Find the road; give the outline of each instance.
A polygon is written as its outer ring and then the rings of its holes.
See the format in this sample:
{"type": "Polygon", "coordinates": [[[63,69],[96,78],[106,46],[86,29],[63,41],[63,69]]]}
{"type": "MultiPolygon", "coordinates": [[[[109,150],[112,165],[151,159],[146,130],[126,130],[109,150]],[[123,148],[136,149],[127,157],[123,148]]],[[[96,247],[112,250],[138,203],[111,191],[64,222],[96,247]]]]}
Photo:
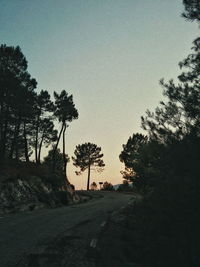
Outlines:
{"type": "Polygon", "coordinates": [[[109,218],[109,214],[127,204],[133,195],[111,192],[91,192],[92,198],[89,202],[53,209],[46,209],[23,213],[11,214],[0,217],[0,267],[11,267],[16,266],[20,267],[27,266],[31,267],[60,266],[70,267],[71,266],[94,266],[92,262],[88,263],[86,259],[89,247],[95,247],[98,240],[98,236],[101,232],[102,227],[105,226],[105,221],[109,218]]]}

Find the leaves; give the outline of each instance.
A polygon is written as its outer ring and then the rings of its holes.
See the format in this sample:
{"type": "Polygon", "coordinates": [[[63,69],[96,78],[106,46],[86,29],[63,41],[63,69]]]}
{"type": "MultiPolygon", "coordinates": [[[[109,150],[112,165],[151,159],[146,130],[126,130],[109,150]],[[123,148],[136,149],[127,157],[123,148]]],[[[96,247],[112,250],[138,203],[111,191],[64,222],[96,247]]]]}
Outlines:
{"type": "Polygon", "coordinates": [[[62,123],[66,122],[70,122],[73,120],[78,118],[78,112],[76,108],[75,109],[75,105],[73,102],[73,96],[68,94],[64,89],[63,91],[61,91],[60,95],[55,92],[54,91],[55,104],[55,108],[54,115],[58,118],[59,122],[63,122],[62,123]]]}
{"type": "Polygon", "coordinates": [[[72,157],[74,166],[79,167],[81,172],[84,172],[90,166],[92,166],[102,171],[102,169],[105,165],[102,159],[103,155],[101,152],[101,148],[96,145],[97,144],[87,143],[83,143],[85,144],[77,145],[75,151],[74,150],[75,157],[72,157]]]}
{"type": "Polygon", "coordinates": [[[200,20],[200,1],[198,0],[183,0],[183,3],[185,7],[185,12],[181,15],[185,18],[191,21],[197,20],[198,23],[200,20]]]}

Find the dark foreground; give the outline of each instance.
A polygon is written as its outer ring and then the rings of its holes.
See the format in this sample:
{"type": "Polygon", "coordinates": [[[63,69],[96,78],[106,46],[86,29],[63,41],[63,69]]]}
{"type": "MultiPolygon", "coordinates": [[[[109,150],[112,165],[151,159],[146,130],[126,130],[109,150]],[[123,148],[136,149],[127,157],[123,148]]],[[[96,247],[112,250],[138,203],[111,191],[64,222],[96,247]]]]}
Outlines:
{"type": "Polygon", "coordinates": [[[80,204],[54,209],[47,209],[38,211],[7,215],[0,218],[0,267],[8,266],[12,267],[16,266],[20,267],[27,266],[31,267],[62,266],[68,267],[69,266],[95,266],[95,248],[103,230],[106,226],[105,222],[109,219],[110,214],[124,206],[133,198],[133,194],[125,194],[113,192],[90,192],[92,199],[84,204],[80,204]]]}

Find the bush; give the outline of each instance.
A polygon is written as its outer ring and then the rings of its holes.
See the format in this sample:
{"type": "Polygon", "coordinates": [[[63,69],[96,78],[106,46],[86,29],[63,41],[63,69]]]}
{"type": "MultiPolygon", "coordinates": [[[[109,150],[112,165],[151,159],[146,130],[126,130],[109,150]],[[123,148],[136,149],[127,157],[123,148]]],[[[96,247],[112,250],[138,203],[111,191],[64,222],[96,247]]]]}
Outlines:
{"type": "Polygon", "coordinates": [[[126,192],[133,191],[133,189],[132,185],[130,185],[126,179],[125,181],[124,179],[123,184],[119,185],[118,189],[116,190],[118,191],[122,191],[126,192]]]}
{"type": "Polygon", "coordinates": [[[61,204],[66,205],[70,202],[69,201],[70,197],[69,192],[65,191],[56,191],[55,193],[57,198],[61,204]]]}
{"type": "Polygon", "coordinates": [[[103,183],[103,186],[101,190],[110,191],[114,190],[113,186],[110,182],[109,184],[107,181],[103,183]]]}

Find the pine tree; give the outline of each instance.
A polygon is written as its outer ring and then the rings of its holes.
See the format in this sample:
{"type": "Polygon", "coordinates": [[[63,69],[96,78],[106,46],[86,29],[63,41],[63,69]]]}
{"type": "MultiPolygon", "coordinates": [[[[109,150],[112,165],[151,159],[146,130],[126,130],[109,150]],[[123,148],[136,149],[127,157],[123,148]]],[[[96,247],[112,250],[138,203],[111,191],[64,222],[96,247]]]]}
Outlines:
{"type": "MultiPolygon", "coordinates": [[[[63,172],[66,177],[66,170],[67,162],[65,150],[65,133],[67,126],[68,128],[67,122],[71,122],[73,120],[78,118],[78,112],[76,108],[75,109],[75,105],[73,102],[73,96],[68,94],[64,89],[60,94],[58,94],[55,92],[54,91],[55,103],[55,109],[54,114],[55,116],[61,124],[61,128],[55,147],[54,146],[55,152],[58,147],[59,142],[62,134],[63,138],[63,161],[64,163],[63,168],[63,172]]],[[[53,172],[55,169],[55,160],[53,160],[53,172]]]]}
{"type": "Polygon", "coordinates": [[[87,186],[87,190],[89,190],[90,180],[91,167],[97,168],[98,171],[102,171],[104,169],[102,169],[105,165],[102,159],[103,155],[102,153],[101,155],[101,147],[99,147],[95,144],[89,143],[83,143],[85,144],[77,145],[75,151],[74,150],[75,157],[72,157],[75,166],[80,168],[80,171],[75,173],[78,175],[85,171],[87,168],[88,172],[88,177],[87,186]]]}
{"type": "Polygon", "coordinates": [[[23,139],[24,145],[24,153],[26,153],[26,123],[30,117],[33,104],[32,100],[33,100],[34,91],[37,85],[36,80],[31,77],[27,70],[28,65],[25,57],[18,46],[16,47],[1,45],[0,48],[0,163],[2,163],[4,159],[8,158],[12,159],[15,152],[15,157],[18,161],[19,157],[19,149],[18,145],[19,141],[23,139]]]}

